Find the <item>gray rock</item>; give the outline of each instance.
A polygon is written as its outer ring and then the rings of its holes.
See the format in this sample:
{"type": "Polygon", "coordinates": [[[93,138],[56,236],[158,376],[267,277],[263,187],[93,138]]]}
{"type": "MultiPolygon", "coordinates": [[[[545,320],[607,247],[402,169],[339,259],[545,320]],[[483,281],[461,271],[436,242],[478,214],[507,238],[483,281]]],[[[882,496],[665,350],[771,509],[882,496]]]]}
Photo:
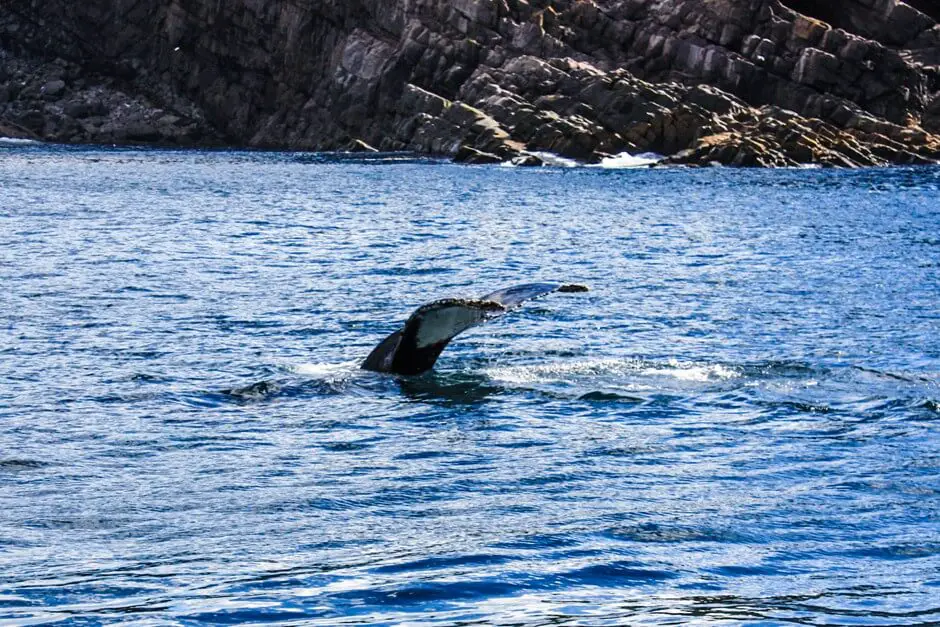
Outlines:
{"type": "Polygon", "coordinates": [[[85,118],[92,114],[92,110],[91,106],[84,102],[78,101],[67,103],[64,107],[64,111],[67,116],[74,118],[85,118]]]}
{"type": "Polygon", "coordinates": [[[60,79],[56,79],[48,82],[43,85],[40,90],[40,93],[43,98],[47,100],[56,100],[64,91],[66,86],[64,81],[60,79]]]}
{"type": "Polygon", "coordinates": [[[167,114],[160,117],[156,122],[157,126],[161,127],[174,126],[178,124],[182,119],[181,117],[176,115],[171,114],[167,114]]]}

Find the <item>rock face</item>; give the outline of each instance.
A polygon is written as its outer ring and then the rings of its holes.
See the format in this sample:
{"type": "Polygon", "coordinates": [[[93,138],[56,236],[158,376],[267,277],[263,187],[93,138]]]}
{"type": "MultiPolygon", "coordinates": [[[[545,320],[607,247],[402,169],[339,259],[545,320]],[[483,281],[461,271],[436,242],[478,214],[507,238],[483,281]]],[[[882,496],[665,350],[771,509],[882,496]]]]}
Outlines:
{"type": "Polygon", "coordinates": [[[121,141],[210,142],[297,149],[412,150],[453,156],[469,162],[540,162],[533,152],[547,151],[588,162],[623,151],[663,153],[670,163],[770,166],[815,163],[846,166],[933,162],[940,158],[940,97],[940,9],[930,0],[906,3],[893,0],[325,0],[84,0],[5,0],[0,10],[0,47],[8,51],[0,75],[0,125],[21,127],[39,136],[69,141],[121,141]],[[117,103],[137,105],[133,123],[111,118],[117,103]],[[23,76],[16,63],[58,68],[23,76]]]}
{"type": "Polygon", "coordinates": [[[179,98],[165,99],[165,106],[158,106],[153,99],[122,86],[120,82],[106,77],[87,77],[81,66],[60,59],[50,62],[15,57],[0,48],[0,109],[0,136],[44,140],[66,143],[98,143],[188,145],[222,144],[222,140],[207,122],[198,108],[179,98]]]}

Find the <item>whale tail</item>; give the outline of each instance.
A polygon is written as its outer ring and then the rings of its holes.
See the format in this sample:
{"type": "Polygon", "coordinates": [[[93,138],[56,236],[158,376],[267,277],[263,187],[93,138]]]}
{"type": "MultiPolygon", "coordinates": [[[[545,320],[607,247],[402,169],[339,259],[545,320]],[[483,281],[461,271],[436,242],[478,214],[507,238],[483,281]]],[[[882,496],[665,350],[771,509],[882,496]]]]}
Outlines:
{"type": "Polygon", "coordinates": [[[367,370],[407,375],[419,374],[432,368],[442,352],[453,338],[464,331],[503,314],[529,300],[555,292],[571,293],[589,291],[584,285],[549,283],[531,283],[502,289],[490,293],[479,299],[443,299],[421,306],[408,318],[403,327],[385,338],[369,355],[360,366],[367,370]]]}

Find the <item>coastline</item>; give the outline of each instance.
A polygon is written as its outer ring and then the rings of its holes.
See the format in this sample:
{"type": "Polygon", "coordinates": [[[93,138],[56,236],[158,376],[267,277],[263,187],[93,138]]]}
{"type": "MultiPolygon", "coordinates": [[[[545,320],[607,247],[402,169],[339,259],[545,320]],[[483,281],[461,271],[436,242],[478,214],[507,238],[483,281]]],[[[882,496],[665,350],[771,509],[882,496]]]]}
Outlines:
{"type": "MultiPolygon", "coordinates": [[[[0,13],[0,135],[62,143],[245,148],[308,151],[416,152],[471,163],[543,164],[540,153],[596,165],[622,154],[659,153],[665,165],[726,165],[760,167],[832,166],[845,167],[938,163],[940,153],[940,28],[932,17],[900,1],[878,0],[885,19],[875,27],[860,0],[840,0],[839,5],[855,20],[834,25],[792,9],[800,3],[759,0],[752,2],[584,2],[575,0],[426,2],[420,4],[366,2],[357,10],[325,1],[287,11],[279,2],[263,13],[240,1],[228,6],[196,1],[185,9],[164,2],[104,24],[92,16],[68,11],[67,3],[14,0],[0,13]],[[270,30],[285,37],[257,38],[270,30]]],[[[100,9],[117,7],[119,0],[93,0],[100,9]]]]}

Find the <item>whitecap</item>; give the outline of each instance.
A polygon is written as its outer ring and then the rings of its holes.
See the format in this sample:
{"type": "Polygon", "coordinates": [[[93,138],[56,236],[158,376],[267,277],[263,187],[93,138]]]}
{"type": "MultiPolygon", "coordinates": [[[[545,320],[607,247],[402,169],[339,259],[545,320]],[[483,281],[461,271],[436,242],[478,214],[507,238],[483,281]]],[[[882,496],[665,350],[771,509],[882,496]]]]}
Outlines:
{"type": "Polygon", "coordinates": [[[484,373],[491,379],[515,385],[523,385],[535,383],[567,382],[575,378],[620,377],[629,377],[634,380],[643,377],[664,377],[687,382],[705,382],[722,381],[740,377],[741,373],[730,367],[720,364],[703,364],[673,360],[663,363],[656,363],[635,359],[603,359],[549,364],[514,366],[499,366],[487,369],[484,373]]]}
{"type": "Polygon", "coordinates": [[[699,364],[669,360],[667,367],[653,367],[644,369],[641,374],[671,377],[682,381],[703,382],[732,379],[738,377],[739,373],[728,367],[720,364],[699,364]]]}
{"type": "Polygon", "coordinates": [[[663,156],[656,153],[648,152],[635,155],[627,152],[623,152],[604,159],[594,167],[598,167],[606,169],[620,169],[646,167],[653,165],[663,160],[663,156]]]}
{"type": "Polygon", "coordinates": [[[575,160],[563,157],[554,153],[542,151],[529,151],[527,154],[537,157],[547,166],[572,168],[580,166],[581,164],[575,160]]]}
{"type": "Polygon", "coordinates": [[[358,362],[343,362],[341,363],[309,363],[290,366],[289,370],[295,374],[308,377],[317,378],[327,378],[346,375],[358,368],[358,362]]]}
{"type": "Polygon", "coordinates": [[[34,140],[23,138],[0,137],[0,145],[18,146],[25,145],[40,145],[41,142],[34,140]]]}

